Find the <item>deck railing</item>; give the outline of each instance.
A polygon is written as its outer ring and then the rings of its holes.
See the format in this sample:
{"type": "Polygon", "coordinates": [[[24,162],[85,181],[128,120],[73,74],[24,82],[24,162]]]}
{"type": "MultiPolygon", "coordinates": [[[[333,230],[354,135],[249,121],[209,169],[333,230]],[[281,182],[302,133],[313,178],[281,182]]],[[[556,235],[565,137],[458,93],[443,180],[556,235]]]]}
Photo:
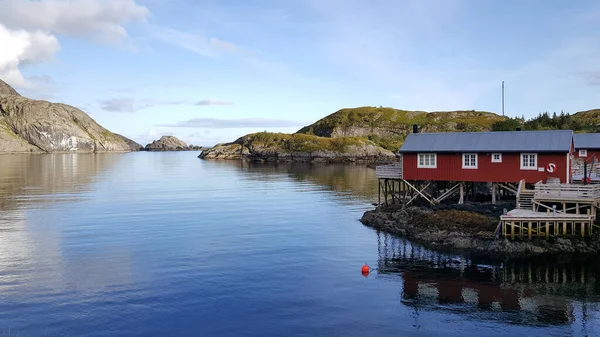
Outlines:
{"type": "Polygon", "coordinates": [[[402,163],[401,162],[387,165],[380,165],[376,167],[376,174],[377,178],[396,179],[401,179],[402,177],[402,163]]]}
{"type": "Polygon", "coordinates": [[[537,183],[535,186],[535,192],[534,199],[582,199],[586,200],[593,199],[600,199],[600,185],[585,185],[563,184],[545,184],[537,183]]]}

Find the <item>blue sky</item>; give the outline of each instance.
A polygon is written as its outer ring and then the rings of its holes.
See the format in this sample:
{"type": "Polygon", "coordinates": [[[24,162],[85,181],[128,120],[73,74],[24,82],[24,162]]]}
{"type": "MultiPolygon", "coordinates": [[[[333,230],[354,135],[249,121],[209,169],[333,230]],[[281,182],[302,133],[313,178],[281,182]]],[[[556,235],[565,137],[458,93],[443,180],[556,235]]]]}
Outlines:
{"type": "Polygon", "coordinates": [[[370,105],[429,111],[471,109],[501,112],[501,80],[506,81],[506,115],[531,117],[541,111],[578,111],[600,107],[600,1],[530,0],[525,1],[435,0],[294,0],[287,1],[197,0],[0,0],[0,44],[8,47],[0,55],[0,77],[29,97],[68,103],[81,108],[104,126],[144,144],[164,134],[174,135],[189,143],[207,145],[232,140],[247,133],[266,130],[292,132],[341,108],[370,105]]]}

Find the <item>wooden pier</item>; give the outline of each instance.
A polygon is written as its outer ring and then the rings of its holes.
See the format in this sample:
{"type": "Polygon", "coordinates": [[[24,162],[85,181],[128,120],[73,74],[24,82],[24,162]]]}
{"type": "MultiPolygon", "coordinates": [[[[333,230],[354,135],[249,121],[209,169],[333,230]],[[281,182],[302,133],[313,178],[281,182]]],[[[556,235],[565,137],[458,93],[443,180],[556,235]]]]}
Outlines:
{"type": "Polygon", "coordinates": [[[551,237],[556,237],[579,236],[584,237],[592,234],[593,228],[593,219],[591,215],[559,213],[560,212],[536,212],[531,210],[515,209],[502,216],[500,222],[502,236],[505,238],[525,240],[540,239],[547,239],[551,237]]]}

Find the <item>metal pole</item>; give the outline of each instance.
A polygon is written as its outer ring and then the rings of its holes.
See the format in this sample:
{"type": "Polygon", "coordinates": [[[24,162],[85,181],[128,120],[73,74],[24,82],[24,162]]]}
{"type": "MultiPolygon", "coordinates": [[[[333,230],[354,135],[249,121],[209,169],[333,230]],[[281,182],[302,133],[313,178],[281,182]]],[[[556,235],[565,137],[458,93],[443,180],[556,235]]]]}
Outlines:
{"type": "Polygon", "coordinates": [[[505,114],[504,103],[504,81],[502,81],[502,116],[506,115],[505,114]]]}

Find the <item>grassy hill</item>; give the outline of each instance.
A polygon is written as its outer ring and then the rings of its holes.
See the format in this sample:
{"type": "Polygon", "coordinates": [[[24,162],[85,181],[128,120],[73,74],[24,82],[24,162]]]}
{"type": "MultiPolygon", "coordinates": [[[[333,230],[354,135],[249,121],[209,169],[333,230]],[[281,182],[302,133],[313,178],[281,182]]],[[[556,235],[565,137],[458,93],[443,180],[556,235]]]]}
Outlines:
{"type": "Polygon", "coordinates": [[[360,107],[343,109],[321,119],[315,123],[301,129],[297,133],[327,137],[360,137],[368,139],[382,147],[392,151],[396,151],[410,132],[413,124],[417,124],[423,132],[482,131],[490,131],[494,123],[505,120],[506,118],[490,112],[478,111],[443,111],[437,112],[411,111],[380,107],[360,107]]]}

